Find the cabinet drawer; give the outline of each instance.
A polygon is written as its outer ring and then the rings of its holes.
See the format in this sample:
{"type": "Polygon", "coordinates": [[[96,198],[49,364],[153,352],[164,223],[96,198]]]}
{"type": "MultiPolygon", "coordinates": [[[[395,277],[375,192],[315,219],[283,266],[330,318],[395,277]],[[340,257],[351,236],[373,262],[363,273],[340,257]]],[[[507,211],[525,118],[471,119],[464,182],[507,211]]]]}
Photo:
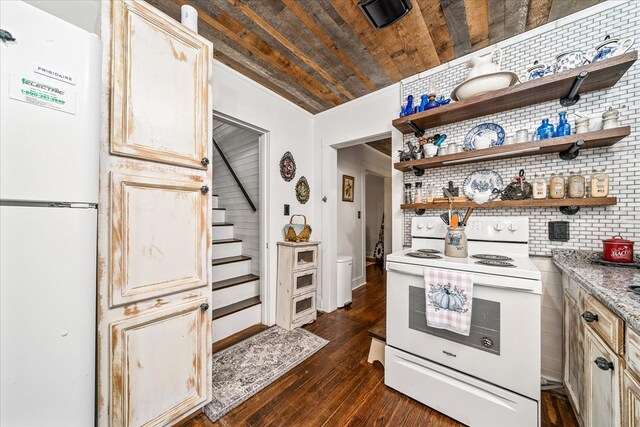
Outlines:
{"type": "Polygon", "coordinates": [[[629,370],[633,371],[636,376],[640,377],[640,336],[634,331],[628,327],[626,329],[626,356],[627,366],[629,370]]]}
{"type": "Polygon", "coordinates": [[[624,350],[624,343],[623,339],[624,329],[623,321],[616,315],[593,296],[588,294],[585,306],[585,312],[583,313],[583,321],[590,327],[597,332],[604,341],[609,346],[618,354],[623,354],[624,350]],[[591,321],[584,320],[584,318],[590,316],[594,319],[591,321]]]}
{"type": "Polygon", "coordinates": [[[316,281],[317,269],[311,269],[295,272],[293,274],[293,296],[295,296],[310,292],[316,290],[316,281]]]}
{"type": "Polygon", "coordinates": [[[303,246],[305,247],[296,248],[294,252],[294,265],[293,270],[298,271],[317,267],[317,246],[303,246]]]}
{"type": "Polygon", "coordinates": [[[310,314],[315,313],[316,309],[316,296],[315,292],[310,292],[312,293],[303,294],[292,298],[292,318],[291,322],[294,323],[300,319],[310,314]]]}

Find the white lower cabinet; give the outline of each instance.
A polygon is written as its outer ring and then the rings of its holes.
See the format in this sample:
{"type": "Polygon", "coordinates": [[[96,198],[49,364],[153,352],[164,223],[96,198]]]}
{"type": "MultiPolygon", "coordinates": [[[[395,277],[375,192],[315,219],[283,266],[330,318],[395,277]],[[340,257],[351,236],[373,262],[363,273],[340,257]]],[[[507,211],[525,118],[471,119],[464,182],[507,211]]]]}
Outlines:
{"type": "Polygon", "coordinates": [[[584,367],[585,371],[584,386],[584,423],[586,427],[615,427],[620,425],[620,372],[622,364],[620,358],[588,327],[585,334],[584,367]]]}

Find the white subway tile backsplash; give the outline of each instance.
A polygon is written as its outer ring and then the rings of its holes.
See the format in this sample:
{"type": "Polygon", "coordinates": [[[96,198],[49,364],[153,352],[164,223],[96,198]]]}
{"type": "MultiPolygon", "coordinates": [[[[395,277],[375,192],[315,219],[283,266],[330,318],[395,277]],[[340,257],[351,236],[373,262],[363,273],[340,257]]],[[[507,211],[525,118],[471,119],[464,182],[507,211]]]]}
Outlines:
{"type": "MultiPolygon", "coordinates": [[[[582,95],[579,103],[567,108],[561,107],[557,100],[427,130],[429,134],[447,133],[447,142],[461,142],[470,129],[483,122],[494,122],[500,124],[509,136],[522,127],[534,132],[544,117],[556,123],[558,111],[567,111],[573,128],[576,110],[587,113],[601,112],[610,104],[621,110],[620,122],[631,127],[631,135],[612,147],[584,151],[573,161],[564,161],[554,154],[492,161],[427,170],[424,176],[417,178],[411,173],[404,173],[404,182],[434,182],[437,188],[444,187],[450,179],[459,187],[468,174],[477,169],[489,168],[498,172],[507,183],[522,167],[530,181],[535,173],[543,173],[548,178],[551,172],[562,172],[567,176],[570,170],[579,169],[588,176],[593,168],[605,168],[611,177],[610,194],[619,198],[618,206],[583,208],[574,216],[566,216],[552,208],[521,208],[476,210],[473,216],[506,215],[521,215],[530,217],[530,250],[532,255],[549,255],[553,248],[601,250],[601,239],[621,233],[630,240],[640,240],[640,227],[631,226],[630,219],[640,219],[640,157],[636,148],[640,141],[640,83],[640,66],[636,62],[614,87],[582,95]],[[570,242],[553,242],[548,239],[547,223],[553,220],[570,221],[570,242]]],[[[502,68],[521,73],[535,60],[544,62],[553,60],[556,54],[568,49],[580,49],[591,52],[593,48],[607,33],[621,37],[632,37],[640,42],[640,13],[635,2],[612,2],[584,12],[582,18],[571,17],[552,24],[554,28],[537,30],[500,43],[503,54],[502,68]]],[[[465,58],[460,58],[439,70],[422,73],[417,80],[403,82],[403,103],[410,93],[417,100],[432,87],[440,94],[448,95],[466,76],[465,58]]],[[[405,245],[410,245],[410,221],[415,214],[407,210],[403,227],[405,245]]],[[[405,135],[405,143],[416,138],[412,135],[405,135]]]]}

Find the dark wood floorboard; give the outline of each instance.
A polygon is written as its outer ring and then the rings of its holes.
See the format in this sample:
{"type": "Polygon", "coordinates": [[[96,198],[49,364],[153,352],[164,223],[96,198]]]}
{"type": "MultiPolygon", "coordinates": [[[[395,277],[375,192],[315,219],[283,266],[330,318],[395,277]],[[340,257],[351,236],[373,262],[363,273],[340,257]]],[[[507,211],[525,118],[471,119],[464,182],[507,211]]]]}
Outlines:
{"type": "MultiPolygon", "coordinates": [[[[354,291],[353,302],[350,307],[319,315],[317,321],[304,328],[330,341],[324,348],[265,389],[248,400],[214,423],[201,413],[182,425],[191,427],[272,426],[315,426],[319,427],[350,426],[462,426],[458,422],[407,397],[385,386],[383,368],[379,363],[369,364],[367,359],[371,338],[367,331],[385,317],[386,301],[385,271],[375,265],[367,267],[367,284],[354,291]]],[[[578,426],[566,396],[556,392],[542,392],[542,427],[569,427],[578,426]]],[[[265,329],[265,326],[255,326],[213,345],[214,352],[219,351],[265,329]]]]}

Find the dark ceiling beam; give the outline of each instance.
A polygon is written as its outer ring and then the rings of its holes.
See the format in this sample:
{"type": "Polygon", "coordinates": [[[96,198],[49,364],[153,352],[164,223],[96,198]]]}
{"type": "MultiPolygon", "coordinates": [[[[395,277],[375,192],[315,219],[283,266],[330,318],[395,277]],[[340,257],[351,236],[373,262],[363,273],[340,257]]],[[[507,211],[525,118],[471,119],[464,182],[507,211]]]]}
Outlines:
{"type": "Polygon", "coordinates": [[[505,0],[488,0],[489,20],[489,44],[494,44],[504,39],[505,9],[505,0]]]}
{"type": "MultiPolygon", "coordinates": [[[[597,4],[604,0],[553,0],[549,15],[548,21],[550,22],[564,17],[597,4]]],[[[635,2],[638,0],[633,0],[631,1],[635,2]]]]}
{"type": "Polygon", "coordinates": [[[369,23],[359,10],[355,3],[351,4],[341,0],[319,0],[329,2],[345,22],[352,30],[380,65],[392,81],[397,82],[402,80],[403,76],[392,57],[386,49],[378,40],[369,23]]]}
{"type": "Polygon", "coordinates": [[[527,19],[526,30],[529,30],[545,24],[548,22],[549,15],[551,7],[553,0],[531,0],[528,14],[527,19]]]}
{"type": "Polygon", "coordinates": [[[257,13],[243,2],[236,0],[228,0],[229,4],[249,18],[254,23],[260,27],[292,53],[340,91],[348,100],[353,99],[354,95],[328,73],[304,52],[300,49],[291,41],[284,36],[257,13]]]}
{"type": "Polygon", "coordinates": [[[282,0],[285,5],[315,34],[318,39],[322,41],[363,83],[370,91],[374,91],[378,89],[373,83],[352,61],[345,52],[338,48],[326,32],[322,30],[318,24],[299,6],[296,0],[282,0]]]}
{"type": "MultiPolygon", "coordinates": [[[[179,5],[188,4],[194,7],[198,11],[200,19],[253,54],[259,57],[281,72],[288,75],[301,86],[325,101],[331,106],[335,106],[342,103],[341,99],[324,85],[316,80],[308,73],[290,60],[255,34],[244,27],[234,18],[225,12],[220,12],[216,16],[200,8],[197,4],[183,0],[175,0],[179,5]]],[[[211,6],[213,3],[207,3],[211,6]]]]}
{"type": "Polygon", "coordinates": [[[427,27],[433,41],[438,56],[441,63],[447,62],[455,58],[452,41],[448,26],[440,2],[431,0],[416,0],[417,5],[421,11],[423,19],[427,27]]]}
{"type": "Polygon", "coordinates": [[[464,56],[472,51],[472,46],[470,40],[470,35],[468,29],[466,12],[465,11],[465,2],[458,0],[439,0],[451,35],[454,52],[457,57],[464,56]]]}
{"type": "Polygon", "coordinates": [[[523,33],[526,28],[527,17],[530,5],[530,0],[510,0],[505,3],[505,13],[504,36],[505,39],[523,33]]]}
{"type": "Polygon", "coordinates": [[[469,36],[469,40],[473,51],[489,46],[489,23],[488,0],[464,0],[464,5],[469,36]]]}

